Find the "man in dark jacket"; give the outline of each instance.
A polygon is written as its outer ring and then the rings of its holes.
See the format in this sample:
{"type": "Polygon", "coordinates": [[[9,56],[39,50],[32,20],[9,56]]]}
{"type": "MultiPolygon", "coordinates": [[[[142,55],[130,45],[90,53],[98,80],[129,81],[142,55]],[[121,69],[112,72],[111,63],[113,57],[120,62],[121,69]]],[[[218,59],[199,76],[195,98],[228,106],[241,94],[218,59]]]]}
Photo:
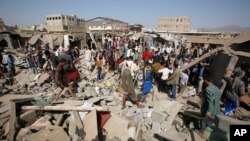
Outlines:
{"type": "Polygon", "coordinates": [[[225,109],[224,114],[227,115],[231,112],[238,107],[238,100],[240,96],[244,95],[245,91],[245,85],[242,79],[244,76],[242,71],[239,71],[235,73],[235,77],[228,76],[228,71],[226,71],[225,76],[224,74],[223,78],[227,83],[226,87],[224,91],[224,93],[226,97],[226,105],[225,109]]]}

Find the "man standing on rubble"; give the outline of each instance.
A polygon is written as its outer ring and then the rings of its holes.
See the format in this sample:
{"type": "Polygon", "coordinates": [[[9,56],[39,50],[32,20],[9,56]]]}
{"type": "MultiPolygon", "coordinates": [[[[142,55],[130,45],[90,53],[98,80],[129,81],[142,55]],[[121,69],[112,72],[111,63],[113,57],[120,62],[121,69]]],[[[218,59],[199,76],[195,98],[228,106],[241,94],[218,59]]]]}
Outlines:
{"type": "Polygon", "coordinates": [[[120,88],[121,86],[121,91],[123,94],[122,109],[125,109],[126,100],[129,98],[129,99],[133,101],[132,102],[136,103],[137,107],[140,108],[141,108],[141,105],[140,105],[135,93],[134,89],[133,78],[129,69],[127,67],[123,72],[122,76],[121,77],[121,83],[120,88]]]}
{"type": "Polygon", "coordinates": [[[65,71],[64,70],[64,66],[66,62],[66,60],[62,58],[60,58],[59,62],[56,69],[55,76],[55,84],[56,84],[58,88],[57,90],[55,99],[57,100],[61,97],[60,96],[66,86],[69,95],[73,97],[74,97],[73,91],[72,90],[70,86],[69,86],[64,78],[65,71]]]}
{"type": "Polygon", "coordinates": [[[180,72],[180,68],[179,70],[177,62],[174,62],[174,71],[172,75],[167,79],[167,84],[170,85],[171,85],[172,94],[172,98],[170,99],[175,100],[176,100],[177,86],[179,84],[180,72]]]}
{"type": "Polygon", "coordinates": [[[211,119],[213,119],[216,115],[220,113],[220,103],[221,93],[218,87],[213,84],[211,78],[211,77],[208,72],[207,74],[204,75],[204,89],[202,93],[203,98],[202,99],[201,112],[201,116],[204,117],[205,120],[202,120],[201,123],[201,132],[203,132],[206,128],[207,127],[211,126],[211,119]]]}
{"type": "Polygon", "coordinates": [[[242,70],[235,72],[234,77],[229,76],[229,71],[227,70],[224,75],[223,78],[227,83],[226,82],[226,87],[224,91],[224,93],[226,97],[226,105],[224,113],[226,115],[228,115],[234,110],[238,107],[238,101],[239,97],[245,94],[245,86],[243,81],[242,80],[243,76],[244,78],[244,74],[242,70]]]}

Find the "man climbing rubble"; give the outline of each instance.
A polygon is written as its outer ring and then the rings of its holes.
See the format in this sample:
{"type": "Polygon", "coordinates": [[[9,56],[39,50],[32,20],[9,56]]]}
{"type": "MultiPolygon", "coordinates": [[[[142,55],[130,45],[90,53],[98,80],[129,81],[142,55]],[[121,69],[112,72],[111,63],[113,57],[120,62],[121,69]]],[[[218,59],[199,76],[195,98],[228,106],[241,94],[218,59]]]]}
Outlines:
{"type": "Polygon", "coordinates": [[[55,76],[55,84],[56,84],[58,88],[57,87],[56,95],[55,99],[58,100],[60,98],[61,94],[66,86],[68,93],[71,97],[75,97],[74,96],[73,92],[71,88],[64,78],[64,72],[65,74],[64,68],[63,68],[66,62],[66,60],[62,58],[59,61],[59,62],[56,69],[55,76]]]}
{"type": "Polygon", "coordinates": [[[123,72],[122,76],[121,77],[121,86],[120,84],[121,91],[123,94],[122,109],[125,109],[126,100],[129,98],[131,100],[135,103],[136,103],[137,107],[140,108],[141,108],[141,105],[140,105],[135,93],[134,89],[133,78],[129,69],[127,67],[123,72]]]}

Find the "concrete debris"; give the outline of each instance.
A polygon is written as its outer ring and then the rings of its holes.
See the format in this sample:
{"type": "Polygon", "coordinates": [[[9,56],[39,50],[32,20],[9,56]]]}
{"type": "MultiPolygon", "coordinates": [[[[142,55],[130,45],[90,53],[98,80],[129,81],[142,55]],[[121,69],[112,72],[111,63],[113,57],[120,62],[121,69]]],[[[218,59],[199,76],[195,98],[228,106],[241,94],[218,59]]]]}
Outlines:
{"type": "Polygon", "coordinates": [[[97,118],[97,114],[96,110],[92,110],[83,120],[84,129],[86,136],[84,139],[84,140],[89,141],[96,140],[98,141],[98,133],[97,118]]]}
{"type": "Polygon", "coordinates": [[[109,139],[116,137],[122,138],[123,137],[127,137],[129,136],[128,129],[128,121],[125,120],[115,115],[112,115],[110,119],[108,120],[104,126],[104,128],[107,134],[109,139]]]}
{"type": "Polygon", "coordinates": [[[53,140],[68,141],[70,141],[70,137],[67,134],[62,127],[56,126],[48,126],[48,127],[41,130],[37,132],[27,136],[28,137],[24,137],[24,140],[35,141],[53,140]]]}
{"type": "Polygon", "coordinates": [[[154,133],[160,133],[161,131],[161,127],[160,123],[156,122],[153,122],[152,126],[152,130],[150,130],[154,133]]]}
{"type": "MultiPolygon", "coordinates": [[[[0,140],[15,140],[19,141],[24,140],[35,141],[44,140],[77,141],[84,140],[88,141],[97,140],[120,141],[135,140],[155,141],[162,140],[186,141],[197,140],[203,140],[217,137],[211,136],[212,132],[220,133],[227,136],[229,132],[229,126],[233,124],[249,124],[250,114],[250,94],[246,94],[239,99],[240,105],[230,116],[224,116],[220,115],[216,116],[217,124],[218,129],[205,129],[205,137],[201,137],[195,132],[200,128],[197,123],[204,119],[200,114],[201,103],[203,99],[200,97],[201,87],[201,78],[192,78],[192,81],[196,80],[200,82],[198,88],[196,82],[192,82],[186,86],[178,85],[177,87],[178,91],[176,100],[169,100],[172,94],[169,87],[165,86],[160,89],[160,84],[157,80],[158,74],[154,76],[152,89],[145,95],[141,95],[146,82],[143,81],[144,60],[142,60],[143,51],[138,54],[139,72],[133,72],[135,97],[142,101],[129,101],[132,99],[126,98],[125,109],[123,104],[124,92],[120,91],[121,78],[120,69],[122,70],[118,64],[114,64],[115,70],[110,66],[109,61],[104,59],[100,60],[103,64],[101,71],[101,80],[97,79],[98,70],[95,65],[94,56],[104,56],[108,58],[113,54],[116,59],[123,55],[124,51],[121,54],[118,46],[118,53],[114,50],[106,49],[102,52],[103,48],[99,48],[90,50],[86,49],[81,49],[79,57],[74,58],[74,65],[81,76],[76,79],[68,83],[74,94],[72,98],[68,95],[72,92],[64,89],[59,99],[55,99],[55,94],[59,89],[55,83],[54,74],[43,67],[37,68],[30,68],[28,64],[23,63],[19,63],[13,78],[9,77],[9,73],[2,77],[0,73],[0,140]]],[[[211,54],[207,53],[197,59],[189,60],[192,55],[186,54],[180,56],[191,56],[177,62],[186,66],[180,66],[183,72],[190,67],[189,73],[193,73],[198,70],[195,65],[201,61],[220,51],[226,52],[230,54],[236,54],[231,51],[226,49],[214,49],[211,54]]],[[[173,50],[167,54],[161,52],[162,57],[169,58],[168,62],[172,63],[176,61],[174,57],[179,50],[173,47],[172,43],[166,41],[165,44],[159,44],[159,47],[155,47],[153,42],[144,42],[152,44],[147,48],[160,51],[168,45],[173,50]]],[[[140,33],[144,40],[144,36],[153,40],[154,34],[144,33],[140,33]]],[[[131,41],[131,46],[136,46],[135,53],[137,53],[140,47],[141,38],[137,47],[136,42],[131,41]]],[[[180,45],[180,48],[192,52],[199,47],[194,47],[190,49],[180,45]]],[[[30,53],[34,55],[31,46],[26,56],[30,53]]],[[[46,63],[52,62],[45,57],[46,63]]],[[[74,77],[69,74],[64,77],[74,77]]],[[[26,61],[27,57],[21,58],[26,61]]],[[[155,63],[155,59],[151,62],[155,63]]],[[[60,52],[61,46],[60,49],[56,52],[60,52]]]]}
{"type": "Polygon", "coordinates": [[[157,122],[160,123],[166,119],[168,115],[162,112],[155,110],[154,109],[151,115],[152,120],[153,122],[157,122]]]}

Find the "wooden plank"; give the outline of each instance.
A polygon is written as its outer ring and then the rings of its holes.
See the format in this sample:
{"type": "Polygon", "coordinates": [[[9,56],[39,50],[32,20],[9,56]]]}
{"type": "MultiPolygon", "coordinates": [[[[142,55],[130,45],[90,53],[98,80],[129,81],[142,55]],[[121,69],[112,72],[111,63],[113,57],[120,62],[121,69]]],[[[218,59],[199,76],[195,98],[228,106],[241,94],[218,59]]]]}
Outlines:
{"type": "Polygon", "coordinates": [[[190,68],[195,65],[207,58],[211,57],[212,55],[224,49],[222,48],[224,47],[222,47],[214,49],[207,53],[197,59],[196,59],[187,65],[182,67],[181,70],[183,71],[190,68]]]}
{"type": "Polygon", "coordinates": [[[88,108],[80,107],[64,106],[22,106],[21,109],[24,110],[32,110],[47,111],[77,111],[86,112],[94,110],[94,109],[98,111],[108,111],[108,109],[103,107],[92,107],[88,108]]]}
{"type": "Polygon", "coordinates": [[[16,121],[16,106],[15,102],[11,102],[11,114],[9,122],[10,124],[9,140],[10,141],[14,141],[14,136],[16,131],[15,127],[16,121]]]}
{"type": "Polygon", "coordinates": [[[84,129],[84,127],[82,121],[78,112],[77,111],[73,111],[73,113],[75,120],[76,125],[79,131],[80,136],[83,137],[85,136],[84,129]]]}

